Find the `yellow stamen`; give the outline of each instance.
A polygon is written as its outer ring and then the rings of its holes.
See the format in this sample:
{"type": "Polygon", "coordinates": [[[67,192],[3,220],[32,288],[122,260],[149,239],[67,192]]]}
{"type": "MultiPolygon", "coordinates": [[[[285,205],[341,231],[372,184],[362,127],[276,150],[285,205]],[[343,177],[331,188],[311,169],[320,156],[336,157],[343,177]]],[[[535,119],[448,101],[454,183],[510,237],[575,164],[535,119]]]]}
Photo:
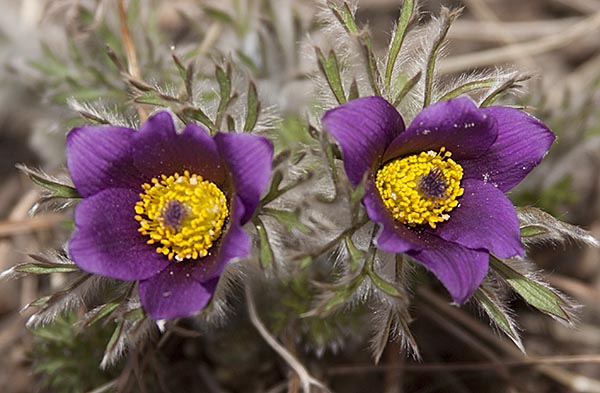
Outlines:
{"type": "Polygon", "coordinates": [[[149,237],[147,244],[157,244],[156,252],[181,262],[185,259],[197,259],[206,256],[216,240],[220,237],[225,221],[229,215],[226,196],[213,182],[203,180],[201,176],[185,171],[183,175],[176,173],[170,176],[161,175],[160,178],[153,178],[150,184],[146,183],[142,185],[144,192],[140,194],[140,199],[135,206],[135,218],[140,224],[139,232],[149,237]]]}
{"type": "Polygon", "coordinates": [[[376,177],[376,186],[386,207],[397,221],[412,226],[427,224],[432,228],[436,228],[437,223],[447,221],[450,217],[449,213],[459,204],[458,198],[463,195],[464,189],[459,186],[463,176],[463,168],[450,158],[452,154],[442,147],[438,153],[431,151],[423,152],[391,161],[378,170],[376,177]]]}

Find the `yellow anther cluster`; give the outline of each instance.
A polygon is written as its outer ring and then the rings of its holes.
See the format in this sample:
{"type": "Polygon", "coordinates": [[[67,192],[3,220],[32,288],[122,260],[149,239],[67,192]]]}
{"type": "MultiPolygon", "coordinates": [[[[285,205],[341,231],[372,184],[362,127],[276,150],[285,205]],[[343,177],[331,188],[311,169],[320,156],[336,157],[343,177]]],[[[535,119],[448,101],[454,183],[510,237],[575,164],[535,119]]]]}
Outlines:
{"type": "Polygon", "coordinates": [[[148,244],[157,244],[156,251],[172,259],[179,261],[201,258],[207,255],[214,242],[220,237],[224,224],[229,215],[226,198],[222,191],[212,182],[203,180],[201,176],[185,171],[183,175],[176,173],[170,176],[163,175],[159,178],[153,178],[150,184],[146,183],[142,185],[144,192],[140,194],[140,198],[135,207],[135,218],[140,224],[139,232],[149,237],[148,244]]]}
{"type": "Polygon", "coordinates": [[[412,226],[427,224],[432,228],[436,228],[437,223],[443,222],[449,219],[449,214],[459,203],[458,198],[463,195],[464,189],[459,186],[463,176],[463,168],[450,158],[452,154],[442,147],[440,152],[428,151],[394,160],[383,166],[376,174],[376,185],[384,203],[395,219],[405,224],[412,226]]]}

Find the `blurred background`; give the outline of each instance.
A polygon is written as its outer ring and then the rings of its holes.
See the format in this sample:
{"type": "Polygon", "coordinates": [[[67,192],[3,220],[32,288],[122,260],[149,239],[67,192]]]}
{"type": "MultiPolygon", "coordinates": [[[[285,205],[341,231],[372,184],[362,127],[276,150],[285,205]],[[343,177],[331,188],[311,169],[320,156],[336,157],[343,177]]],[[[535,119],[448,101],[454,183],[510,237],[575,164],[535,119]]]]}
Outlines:
{"type": "MultiPolygon", "coordinates": [[[[73,108],[80,102],[98,102],[131,115],[131,97],[118,69],[106,49],[107,43],[117,58],[124,58],[117,12],[117,0],[0,0],[0,272],[29,259],[28,255],[63,246],[71,232],[70,211],[29,213],[41,194],[40,189],[15,167],[21,163],[59,177],[65,175],[65,134],[71,127],[82,122],[73,108]]],[[[545,161],[511,197],[518,204],[539,206],[564,221],[585,227],[600,239],[600,0],[481,0],[449,1],[422,0],[422,24],[443,6],[464,8],[463,15],[451,26],[445,59],[438,66],[445,76],[500,66],[532,75],[523,85],[523,93],[505,101],[525,107],[551,127],[559,138],[545,161]]],[[[552,358],[551,364],[524,364],[518,349],[487,327],[487,322],[472,312],[449,308],[450,317],[432,311],[427,304],[415,302],[412,328],[423,353],[424,364],[412,363],[391,343],[379,366],[372,365],[365,343],[346,332],[337,351],[305,352],[305,360],[337,392],[600,392],[600,250],[568,246],[546,247],[535,253],[535,261],[544,271],[544,279],[582,305],[574,330],[513,301],[526,350],[535,359],[552,358]],[[471,367],[444,367],[442,362],[472,362],[471,367]],[[572,362],[571,356],[588,356],[589,361],[572,362]]],[[[96,392],[118,390],[134,391],[211,392],[298,391],[299,387],[286,379],[286,368],[244,321],[243,315],[212,337],[174,336],[152,349],[156,357],[170,364],[164,375],[154,370],[160,383],[151,388],[139,381],[139,352],[108,371],[99,371],[97,365],[110,332],[73,332],[67,316],[56,328],[31,331],[25,327],[29,310],[21,311],[27,304],[62,287],[64,276],[0,281],[0,392],[96,392]],[[110,383],[129,372],[137,382],[110,383]]],[[[209,59],[217,53],[246,63],[267,106],[278,106],[286,118],[295,119],[314,99],[311,77],[318,69],[306,56],[306,48],[321,39],[317,20],[318,2],[307,0],[224,0],[219,2],[184,0],[142,0],[125,2],[130,14],[139,18],[130,25],[137,44],[142,80],[168,82],[175,79],[171,57],[173,49],[209,59]]],[[[401,0],[359,0],[357,19],[370,27],[377,52],[384,53],[401,5],[401,0]]]]}

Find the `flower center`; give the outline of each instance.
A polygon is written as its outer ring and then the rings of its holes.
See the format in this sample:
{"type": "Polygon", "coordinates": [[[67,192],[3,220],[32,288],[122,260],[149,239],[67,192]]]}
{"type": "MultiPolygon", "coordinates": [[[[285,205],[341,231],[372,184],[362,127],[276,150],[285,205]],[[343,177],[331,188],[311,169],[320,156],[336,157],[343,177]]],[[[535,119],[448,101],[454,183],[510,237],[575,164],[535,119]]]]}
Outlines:
{"type": "Polygon", "coordinates": [[[394,160],[383,166],[376,174],[376,186],[386,207],[391,213],[395,219],[405,224],[413,226],[427,223],[432,228],[436,228],[437,223],[450,219],[449,213],[459,204],[457,198],[463,195],[464,189],[459,186],[464,173],[462,167],[450,158],[452,154],[442,147],[439,152],[429,151],[394,160]]]}
{"type": "Polygon", "coordinates": [[[150,184],[146,183],[142,185],[144,192],[140,194],[140,199],[135,206],[135,219],[141,224],[137,231],[149,237],[148,244],[157,244],[156,251],[178,261],[201,258],[207,255],[214,242],[220,237],[224,223],[229,215],[226,196],[213,182],[203,180],[201,176],[185,171],[183,175],[176,173],[170,176],[161,175],[160,178],[153,178],[150,184]]]}

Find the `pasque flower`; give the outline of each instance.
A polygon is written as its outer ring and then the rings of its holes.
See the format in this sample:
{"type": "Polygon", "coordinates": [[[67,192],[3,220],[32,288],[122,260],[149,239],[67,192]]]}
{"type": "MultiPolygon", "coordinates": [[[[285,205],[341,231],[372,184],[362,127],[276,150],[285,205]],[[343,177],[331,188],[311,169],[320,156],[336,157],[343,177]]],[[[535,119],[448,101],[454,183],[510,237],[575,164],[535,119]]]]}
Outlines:
{"type": "Polygon", "coordinates": [[[356,186],[364,180],[366,188],[363,204],[370,219],[381,226],[376,242],[380,249],[394,253],[406,253],[434,273],[445,286],[456,303],[464,303],[477,288],[487,273],[490,253],[503,258],[523,256],[518,219],[514,207],[504,193],[518,184],[541,160],[552,144],[554,136],[544,124],[521,110],[499,106],[478,108],[471,99],[464,97],[438,103],[425,108],[406,129],[402,117],[391,104],[379,97],[366,97],[351,101],[325,113],[322,122],[341,147],[345,170],[351,183],[356,186]]]}
{"type": "Polygon", "coordinates": [[[218,133],[212,138],[201,126],[190,124],[179,134],[169,112],[159,112],[147,120],[139,130],[113,126],[86,126],[72,130],[67,137],[67,164],[75,186],[83,198],[75,210],[75,232],[69,243],[69,252],[76,264],[85,271],[123,280],[139,281],[139,294],[143,307],[155,319],[166,319],[190,315],[204,308],[210,300],[224,267],[233,260],[247,256],[250,250],[250,240],[242,227],[253,215],[259,203],[260,195],[269,182],[273,150],[270,142],[265,138],[245,133],[218,133]]]}

